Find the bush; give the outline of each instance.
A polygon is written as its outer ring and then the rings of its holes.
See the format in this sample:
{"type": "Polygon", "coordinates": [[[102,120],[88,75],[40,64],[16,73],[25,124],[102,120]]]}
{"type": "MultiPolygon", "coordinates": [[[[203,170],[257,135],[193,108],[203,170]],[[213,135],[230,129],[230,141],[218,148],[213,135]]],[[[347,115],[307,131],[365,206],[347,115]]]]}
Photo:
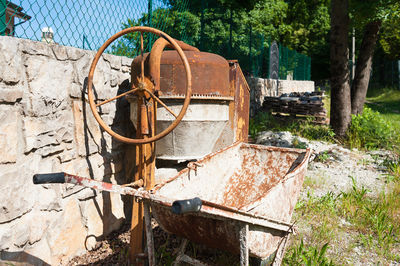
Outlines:
{"type": "Polygon", "coordinates": [[[329,126],[325,125],[318,125],[314,124],[311,120],[308,120],[305,122],[300,123],[297,130],[297,134],[305,138],[312,140],[321,140],[331,142],[335,141],[334,140],[335,133],[333,131],[329,126]]]}
{"type": "Polygon", "coordinates": [[[348,138],[348,143],[351,148],[365,149],[368,150],[383,148],[387,149],[391,149],[395,146],[399,144],[399,138],[395,128],[391,122],[386,119],[378,112],[376,112],[369,108],[365,106],[363,113],[359,115],[353,115],[350,127],[347,134],[348,138]]]}

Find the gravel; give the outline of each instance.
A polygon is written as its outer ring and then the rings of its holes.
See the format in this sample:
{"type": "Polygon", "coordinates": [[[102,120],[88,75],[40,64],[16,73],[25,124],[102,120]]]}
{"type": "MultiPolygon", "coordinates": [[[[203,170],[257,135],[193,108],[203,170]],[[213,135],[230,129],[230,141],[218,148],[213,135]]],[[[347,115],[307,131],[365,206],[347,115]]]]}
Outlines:
{"type": "MultiPolygon", "coordinates": [[[[268,131],[259,133],[256,139],[257,144],[285,147],[299,147],[303,148],[308,147],[313,150],[313,155],[310,160],[309,167],[307,173],[308,182],[313,182],[317,185],[312,186],[312,192],[314,196],[322,196],[331,191],[336,194],[347,191],[353,187],[353,181],[360,187],[364,186],[371,193],[378,193],[385,184],[386,177],[382,162],[393,155],[388,151],[383,151],[363,152],[355,149],[351,150],[340,145],[321,141],[311,141],[297,136],[293,136],[290,132],[272,132],[268,131]]],[[[301,194],[309,193],[310,190],[303,189],[301,194]]]]}

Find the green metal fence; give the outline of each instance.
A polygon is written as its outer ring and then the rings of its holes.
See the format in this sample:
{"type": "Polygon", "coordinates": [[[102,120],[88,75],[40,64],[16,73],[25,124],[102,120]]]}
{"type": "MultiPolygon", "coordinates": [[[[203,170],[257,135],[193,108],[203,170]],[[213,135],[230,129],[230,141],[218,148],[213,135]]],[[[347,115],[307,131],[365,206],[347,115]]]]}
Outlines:
{"type": "MultiPolygon", "coordinates": [[[[201,50],[219,54],[228,59],[237,59],[242,69],[249,75],[266,78],[271,78],[270,63],[270,53],[271,39],[267,36],[252,29],[248,23],[243,23],[243,14],[224,8],[214,1],[203,0],[201,10],[201,19],[200,36],[199,41],[195,43],[201,50]]],[[[281,45],[279,45],[279,55],[276,64],[279,68],[279,79],[311,80],[311,58],[281,45]]]]}
{"type": "Polygon", "coordinates": [[[383,57],[375,57],[373,61],[370,79],[370,87],[377,88],[385,88],[383,87],[391,88],[400,89],[400,60],[389,60],[383,57]]]}
{"type": "MultiPolygon", "coordinates": [[[[271,65],[279,66],[277,73],[281,79],[309,80],[311,75],[311,58],[280,45],[273,57],[278,61],[271,59],[271,38],[252,29],[250,23],[243,23],[245,14],[227,9],[217,1],[209,0],[201,0],[200,12],[194,11],[189,0],[106,0],[99,1],[69,0],[33,0],[29,1],[15,0],[10,1],[0,0],[0,34],[75,47],[92,50],[97,50],[110,36],[124,28],[133,26],[144,25],[156,28],[169,34],[173,37],[197,46],[202,50],[219,54],[228,59],[237,59],[245,72],[250,75],[266,78],[271,78],[271,65]],[[190,25],[187,16],[191,16],[190,25]]],[[[133,57],[137,55],[139,50],[139,34],[130,34],[116,41],[106,52],[133,57]]],[[[151,34],[145,34],[145,50],[149,52],[155,39],[151,34]]]]}
{"type": "MultiPolygon", "coordinates": [[[[0,0],[0,35],[7,35],[39,41],[49,42],[69,46],[92,50],[97,50],[106,40],[125,26],[132,25],[144,25],[157,28],[168,33],[168,17],[174,10],[169,6],[168,1],[158,0],[120,0],[116,1],[110,0],[96,1],[72,0],[33,0],[29,1],[15,0],[10,1],[0,0]]],[[[127,48],[134,48],[135,44],[124,38],[107,51],[112,52],[120,46],[125,44],[127,48]]],[[[174,8],[181,13],[188,8],[189,0],[177,0],[174,8]]],[[[150,50],[154,37],[148,36],[145,49],[150,50]]],[[[186,18],[182,17],[183,23],[186,18]]]]}

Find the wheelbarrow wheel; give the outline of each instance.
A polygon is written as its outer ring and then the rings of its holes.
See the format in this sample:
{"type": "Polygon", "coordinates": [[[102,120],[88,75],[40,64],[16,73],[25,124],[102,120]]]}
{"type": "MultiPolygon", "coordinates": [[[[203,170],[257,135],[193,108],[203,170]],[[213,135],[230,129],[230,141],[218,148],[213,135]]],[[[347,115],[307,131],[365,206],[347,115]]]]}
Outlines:
{"type": "Polygon", "coordinates": [[[182,49],[174,39],[162,31],[149,27],[141,26],[124,29],[117,33],[110,38],[99,48],[91,65],[88,77],[88,97],[90,108],[96,120],[105,131],[118,140],[130,144],[144,144],[156,141],[162,138],[168,134],[179,124],[186,112],[190,102],[191,92],[191,72],[189,63],[182,49]],[[131,90],[99,103],[96,104],[93,89],[93,79],[95,70],[100,57],[110,44],[120,37],[127,34],[136,32],[140,32],[141,36],[140,40],[141,42],[141,86],[134,87],[134,81],[131,79],[131,90]],[[167,40],[177,52],[183,63],[186,74],[186,90],[184,102],[179,114],[175,115],[152,91],[153,88],[145,87],[151,82],[150,79],[144,76],[143,38],[143,33],[145,32],[155,34],[167,40]],[[131,138],[120,135],[111,129],[102,119],[97,109],[101,105],[108,103],[121,97],[134,94],[148,95],[155,101],[168,110],[171,114],[175,116],[175,120],[164,130],[156,135],[145,138],[131,138]]]}

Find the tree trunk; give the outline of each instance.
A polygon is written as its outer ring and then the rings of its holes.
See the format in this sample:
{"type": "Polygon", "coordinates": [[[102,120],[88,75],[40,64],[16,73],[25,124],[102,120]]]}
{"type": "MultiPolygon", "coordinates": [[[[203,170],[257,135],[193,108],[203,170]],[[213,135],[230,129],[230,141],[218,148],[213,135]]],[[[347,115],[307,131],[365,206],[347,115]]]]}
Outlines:
{"type": "Polygon", "coordinates": [[[361,114],[363,110],[369,82],[373,55],[376,44],[378,37],[378,33],[381,25],[381,21],[376,21],[366,24],[365,30],[362,41],[356,66],[355,75],[352,85],[351,90],[351,110],[352,114],[361,114]]]}
{"type": "Polygon", "coordinates": [[[330,46],[331,93],[331,103],[330,122],[331,126],[338,137],[345,137],[347,129],[351,121],[351,100],[349,80],[349,73],[348,64],[349,54],[348,39],[349,27],[348,4],[348,0],[331,0],[331,35],[330,46]]]}

